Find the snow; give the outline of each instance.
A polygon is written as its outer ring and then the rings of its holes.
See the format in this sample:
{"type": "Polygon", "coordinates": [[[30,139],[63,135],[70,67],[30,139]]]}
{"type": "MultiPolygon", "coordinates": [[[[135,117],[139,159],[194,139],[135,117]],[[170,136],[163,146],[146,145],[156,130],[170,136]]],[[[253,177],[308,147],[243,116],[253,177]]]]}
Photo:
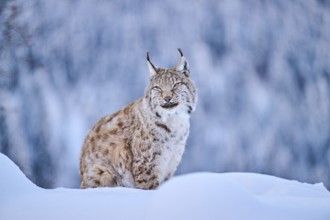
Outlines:
{"type": "Polygon", "coordinates": [[[148,220],[155,219],[229,219],[233,220],[244,219],[265,219],[270,220],[274,219],[325,220],[330,220],[330,194],[321,183],[317,184],[309,184],[288,180],[266,175],[250,173],[199,173],[189,174],[173,178],[156,190],[150,191],[118,187],[117,188],[75,189],[62,188],[52,189],[43,189],[30,182],[14,163],[4,155],[0,153],[0,220],[30,219],[32,220],[45,219],[51,220],[66,219],[144,219],[148,220]]]}

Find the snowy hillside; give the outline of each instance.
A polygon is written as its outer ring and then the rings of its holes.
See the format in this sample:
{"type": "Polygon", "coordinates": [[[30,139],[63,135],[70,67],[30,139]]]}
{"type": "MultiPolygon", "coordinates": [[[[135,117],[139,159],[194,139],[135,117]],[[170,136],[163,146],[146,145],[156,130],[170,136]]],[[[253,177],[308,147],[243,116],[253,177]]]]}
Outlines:
{"type": "Polygon", "coordinates": [[[148,191],[125,188],[102,188],[81,190],[60,188],[56,189],[42,189],[30,182],[13,162],[4,155],[0,153],[0,220],[38,220],[107,219],[141,219],[152,220],[163,219],[198,220],[202,219],[213,220],[225,219],[238,220],[246,219],[261,220],[330,220],[330,194],[322,184],[306,184],[295,181],[291,181],[270,176],[250,173],[228,173],[224,174],[208,173],[196,173],[173,178],[158,189],[153,191],[148,191]]]}

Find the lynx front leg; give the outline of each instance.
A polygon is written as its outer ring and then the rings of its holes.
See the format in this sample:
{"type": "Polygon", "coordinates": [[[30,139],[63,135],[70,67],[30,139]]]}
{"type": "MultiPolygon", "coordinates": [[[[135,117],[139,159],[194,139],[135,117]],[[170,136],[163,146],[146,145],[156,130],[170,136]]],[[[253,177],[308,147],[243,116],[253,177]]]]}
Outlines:
{"type": "Polygon", "coordinates": [[[86,171],[82,176],[81,183],[81,188],[85,188],[106,187],[112,187],[120,185],[120,179],[118,179],[118,176],[116,171],[111,168],[100,165],[95,165],[95,166],[86,171]]]}
{"type": "Polygon", "coordinates": [[[136,162],[133,166],[133,174],[135,182],[135,186],[136,188],[145,189],[153,189],[157,188],[160,184],[159,176],[159,172],[155,164],[150,163],[142,163],[136,162]]]}
{"type": "Polygon", "coordinates": [[[167,174],[164,180],[164,182],[167,181],[173,176],[174,172],[171,172],[167,174]]]}
{"type": "Polygon", "coordinates": [[[184,149],[184,145],[182,145],[180,149],[179,147],[172,157],[169,162],[167,169],[166,175],[164,181],[166,181],[170,179],[174,174],[181,160],[184,149]]]}
{"type": "Polygon", "coordinates": [[[136,187],[138,188],[145,189],[154,189],[158,187],[160,185],[161,181],[160,177],[159,156],[162,154],[159,152],[154,152],[147,154],[147,153],[136,155],[136,156],[133,162],[132,170],[136,187]]]}

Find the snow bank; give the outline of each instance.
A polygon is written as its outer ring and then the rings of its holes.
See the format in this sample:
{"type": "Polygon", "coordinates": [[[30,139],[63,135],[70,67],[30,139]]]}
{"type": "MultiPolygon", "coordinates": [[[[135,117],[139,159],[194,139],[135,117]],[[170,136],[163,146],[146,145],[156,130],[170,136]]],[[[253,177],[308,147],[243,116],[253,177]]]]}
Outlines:
{"type": "Polygon", "coordinates": [[[29,181],[13,162],[0,153],[0,220],[29,219],[33,220],[44,219],[53,220],[64,219],[147,219],[234,219],[269,219],[330,220],[330,194],[322,184],[311,185],[260,174],[242,173],[228,173],[224,174],[206,173],[191,174],[173,178],[157,190],[149,191],[125,188],[103,188],[82,190],[61,188],[50,190],[40,188],[29,181]]]}
{"type": "Polygon", "coordinates": [[[77,219],[82,220],[102,218],[113,219],[141,219],[145,210],[146,204],[153,192],[134,189],[124,188],[106,188],[90,189],[86,190],[58,188],[53,190],[40,188],[30,182],[18,168],[15,164],[2,154],[0,154],[0,220],[39,220],[54,220],[77,219]]]}
{"type": "Polygon", "coordinates": [[[330,220],[330,194],[322,184],[311,185],[287,180],[265,175],[248,173],[229,173],[225,174],[205,173],[197,173],[175,178],[155,192],[151,200],[146,219],[155,219],[154,215],[159,219],[262,219],[272,220],[287,219],[319,219],[330,220]]]}

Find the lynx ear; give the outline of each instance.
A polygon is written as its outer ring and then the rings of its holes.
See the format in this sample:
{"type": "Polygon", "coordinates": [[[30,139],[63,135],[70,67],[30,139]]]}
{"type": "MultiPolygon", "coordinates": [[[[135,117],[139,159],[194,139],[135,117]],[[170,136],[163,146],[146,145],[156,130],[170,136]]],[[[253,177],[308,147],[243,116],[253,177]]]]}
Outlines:
{"type": "Polygon", "coordinates": [[[176,67],[176,70],[182,73],[186,76],[189,77],[190,72],[189,69],[189,64],[185,57],[184,56],[180,48],[178,48],[178,50],[181,56],[179,61],[176,67]]]}
{"type": "Polygon", "coordinates": [[[149,51],[147,51],[147,62],[149,70],[151,76],[153,76],[157,74],[157,68],[151,63],[149,55],[149,51]]]}

